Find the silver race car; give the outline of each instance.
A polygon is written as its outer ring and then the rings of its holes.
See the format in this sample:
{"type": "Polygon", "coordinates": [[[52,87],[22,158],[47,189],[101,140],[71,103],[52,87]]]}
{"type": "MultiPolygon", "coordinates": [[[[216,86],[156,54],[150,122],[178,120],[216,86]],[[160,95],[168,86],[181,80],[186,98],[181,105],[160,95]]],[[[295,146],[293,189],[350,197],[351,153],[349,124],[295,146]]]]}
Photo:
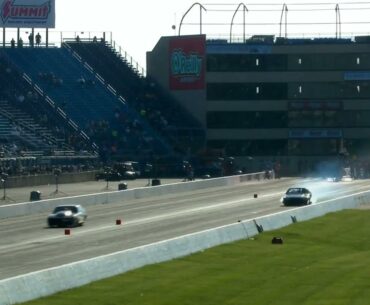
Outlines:
{"type": "Polygon", "coordinates": [[[47,221],[49,227],[68,227],[79,226],[83,225],[87,217],[86,210],[80,205],[61,205],[56,207],[52,213],[48,216],[47,221]]]}

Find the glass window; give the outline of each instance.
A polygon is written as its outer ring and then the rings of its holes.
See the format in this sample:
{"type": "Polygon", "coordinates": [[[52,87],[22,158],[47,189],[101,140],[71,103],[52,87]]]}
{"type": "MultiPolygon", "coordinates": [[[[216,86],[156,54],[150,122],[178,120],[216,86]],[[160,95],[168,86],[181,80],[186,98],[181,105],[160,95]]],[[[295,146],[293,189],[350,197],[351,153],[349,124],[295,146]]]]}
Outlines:
{"type": "Polygon", "coordinates": [[[339,139],[289,139],[288,144],[288,154],[291,155],[336,155],[339,153],[340,141],[339,139]]]}
{"type": "Polygon", "coordinates": [[[255,128],[288,128],[287,120],[287,116],[285,111],[257,111],[251,111],[249,112],[207,112],[207,127],[215,129],[232,129],[255,128]]]}
{"type": "Polygon", "coordinates": [[[320,53],[322,54],[293,54],[289,55],[287,60],[288,66],[287,70],[307,70],[311,71],[315,70],[319,71],[326,70],[331,71],[345,70],[349,70],[370,69],[370,63],[369,54],[365,53],[358,54],[358,53],[339,53],[332,54],[330,53],[326,54],[320,53]]]}
{"type": "Polygon", "coordinates": [[[285,155],[287,152],[287,140],[274,140],[270,139],[264,140],[228,140],[212,140],[207,143],[208,148],[213,149],[222,149],[227,155],[238,156],[251,156],[256,155],[260,156],[267,155],[285,155]]]}
{"type": "Polygon", "coordinates": [[[288,111],[288,123],[289,127],[341,127],[341,111],[323,110],[314,110],[316,111],[308,110],[299,110],[295,111],[288,111]]]}
{"type": "Polygon", "coordinates": [[[237,72],[260,71],[285,71],[287,68],[287,55],[277,54],[212,54],[208,54],[207,57],[207,72],[237,72]]]}
{"type": "Polygon", "coordinates": [[[281,99],[287,99],[287,83],[266,83],[258,84],[259,90],[258,94],[256,91],[256,83],[207,83],[207,100],[240,100],[281,99]]]}

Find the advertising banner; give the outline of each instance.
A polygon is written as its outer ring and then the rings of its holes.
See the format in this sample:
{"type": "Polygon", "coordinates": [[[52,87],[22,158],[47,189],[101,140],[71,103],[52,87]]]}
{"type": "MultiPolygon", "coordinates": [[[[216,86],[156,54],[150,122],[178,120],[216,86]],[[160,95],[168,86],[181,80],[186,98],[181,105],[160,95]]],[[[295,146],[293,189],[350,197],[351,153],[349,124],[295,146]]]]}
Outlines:
{"type": "Polygon", "coordinates": [[[169,43],[169,53],[170,69],[169,74],[170,90],[200,90],[205,88],[205,69],[206,65],[205,60],[205,35],[200,35],[198,36],[189,36],[172,38],[169,43]]]}
{"type": "Polygon", "coordinates": [[[0,0],[0,12],[1,16],[0,21],[0,27],[11,28],[55,28],[55,0],[0,0]]]}

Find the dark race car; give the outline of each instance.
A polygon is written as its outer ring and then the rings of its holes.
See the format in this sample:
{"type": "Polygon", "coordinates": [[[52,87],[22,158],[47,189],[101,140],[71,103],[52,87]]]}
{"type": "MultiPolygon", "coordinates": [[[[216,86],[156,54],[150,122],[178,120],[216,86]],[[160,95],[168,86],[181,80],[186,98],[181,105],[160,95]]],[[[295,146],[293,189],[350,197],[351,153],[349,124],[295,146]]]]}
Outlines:
{"type": "Polygon", "coordinates": [[[109,173],[103,172],[101,172],[96,174],[95,179],[96,181],[100,180],[111,181],[119,181],[123,180],[123,178],[121,174],[117,172],[107,172],[109,173]]]}
{"type": "Polygon", "coordinates": [[[61,205],[56,207],[52,213],[48,216],[47,221],[49,227],[70,227],[83,225],[87,217],[86,210],[80,205],[61,205]]]}
{"type": "Polygon", "coordinates": [[[300,187],[293,187],[288,189],[283,197],[282,196],[281,202],[282,202],[284,206],[308,205],[312,203],[312,194],[308,189],[300,187]]]}

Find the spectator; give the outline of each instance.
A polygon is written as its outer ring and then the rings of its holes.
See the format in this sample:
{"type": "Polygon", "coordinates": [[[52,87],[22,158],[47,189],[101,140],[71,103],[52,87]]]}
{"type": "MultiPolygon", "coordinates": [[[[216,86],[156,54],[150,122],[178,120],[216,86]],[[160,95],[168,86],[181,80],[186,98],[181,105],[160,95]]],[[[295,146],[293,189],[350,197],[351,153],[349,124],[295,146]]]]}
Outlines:
{"type": "Polygon", "coordinates": [[[90,86],[94,86],[95,85],[95,81],[91,79],[88,79],[86,82],[87,85],[90,86]]]}
{"type": "Polygon", "coordinates": [[[13,37],[11,40],[11,48],[15,48],[15,41],[13,37]]]}
{"type": "Polygon", "coordinates": [[[19,38],[18,43],[18,47],[21,48],[23,47],[23,42],[22,38],[19,38]]]}
{"type": "Polygon", "coordinates": [[[19,103],[23,103],[25,99],[24,95],[22,94],[20,94],[17,98],[17,99],[19,103]]]}
{"type": "Polygon", "coordinates": [[[81,78],[77,79],[77,83],[81,85],[83,87],[86,83],[86,82],[85,78],[81,76],[81,78]]]}
{"type": "Polygon", "coordinates": [[[29,41],[30,48],[31,47],[35,46],[34,45],[34,40],[33,33],[31,32],[28,37],[29,41]]]}
{"type": "Polygon", "coordinates": [[[36,44],[39,48],[41,41],[41,37],[40,33],[37,33],[36,38],[36,44]]]}
{"type": "Polygon", "coordinates": [[[80,42],[80,38],[78,34],[76,37],[76,42],[80,42]]]}
{"type": "Polygon", "coordinates": [[[274,166],[275,177],[279,179],[281,178],[281,166],[280,162],[277,161],[274,166]]]}
{"type": "Polygon", "coordinates": [[[97,43],[97,37],[95,35],[93,38],[93,43],[97,43]]]}

